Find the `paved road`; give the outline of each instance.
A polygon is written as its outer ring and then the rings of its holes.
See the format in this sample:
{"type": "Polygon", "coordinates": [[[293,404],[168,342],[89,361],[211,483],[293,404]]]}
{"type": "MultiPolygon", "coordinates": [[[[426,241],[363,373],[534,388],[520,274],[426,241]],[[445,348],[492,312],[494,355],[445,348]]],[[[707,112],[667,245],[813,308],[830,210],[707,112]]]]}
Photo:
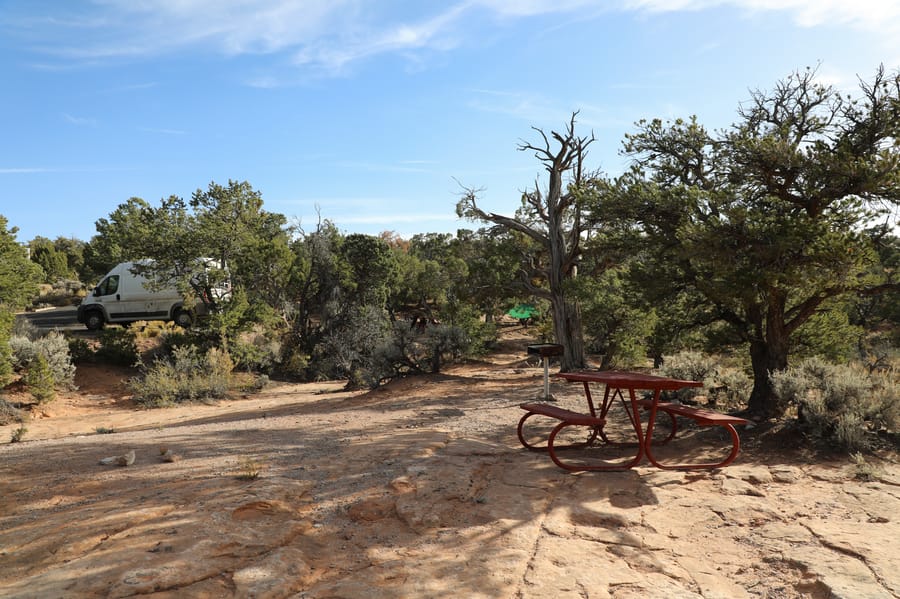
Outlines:
{"type": "Polygon", "coordinates": [[[17,318],[24,318],[28,320],[35,326],[40,329],[49,329],[74,330],[85,329],[84,325],[77,322],[77,307],[64,307],[17,314],[17,318]]]}

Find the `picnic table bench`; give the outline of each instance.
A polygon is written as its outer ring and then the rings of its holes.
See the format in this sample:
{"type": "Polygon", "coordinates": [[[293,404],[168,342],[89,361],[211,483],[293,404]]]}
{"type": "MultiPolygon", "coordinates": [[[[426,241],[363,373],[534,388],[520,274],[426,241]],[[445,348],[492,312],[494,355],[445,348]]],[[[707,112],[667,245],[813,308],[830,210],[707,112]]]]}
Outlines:
{"type": "Polygon", "coordinates": [[[672,402],[660,402],[662,390],[675,390],[686,387],[700,387],[703,383],[622,371],[582,371],[555,375],[570,381],[583,383],[589,413],[579,412],[544,403],[524,403],[519,406],[527,412],[519,421],[516,434],[523,446],[532,451],[546,451],[557,466],[572,471],[595,470],[626,470],[638,464],[645,456],[654,466],[665,469],[710,469],[723,467],[733,462],[740,450],[740,439],[734,425],[749,424],[746,419],[672,402]],[[662,445],[674,439],[678,431],[678,417],[688,418],[701,426],[720,426],[728,432],[732,447],[725,458],[714,462],[664,463],[658,460],[653,453],[653,432],[659,412],[667,413],[670,421],[669,435],[655,443],[662,445]],[[603,462],[573,461],[563,458],[557,450],[588,448],[595,445],[625,446],[637,447],[636,455],[628,462],[612,464],[603,462]],[[605,429],[610,408],[617,401],[623,407],[634,431],[635,439],[631,441],[612,441],[605,429]],[[545,444],[530,442],[525,432],[526,422],[534,416],[540,416],[560,421],[550,432],[545,444]],[[567,427],[586,427],[587,439],[579,442],[557,443],[557,438],[567,427]],[[604,398],[599,410],[595,408],[590,387],[592,383],[605,385],[604,398]],[[652,399],[637,399],[636,389],[652,391],[652,399]],[[641,412],[649,412],[645,429],[641,412]],[[628,400],[622,390],[627,392],[628,400]]]}

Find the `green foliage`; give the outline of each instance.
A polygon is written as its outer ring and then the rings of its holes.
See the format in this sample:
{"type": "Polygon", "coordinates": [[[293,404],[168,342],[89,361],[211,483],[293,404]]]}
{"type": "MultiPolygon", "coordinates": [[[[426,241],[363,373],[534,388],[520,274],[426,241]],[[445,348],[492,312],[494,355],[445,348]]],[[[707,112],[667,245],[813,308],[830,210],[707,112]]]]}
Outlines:
{"type": "Polygon", "coordinates": [[[15,240],[16,228],[7,229],[7,220],[0,214],[0,386],[4,386],[10,382],[12,373],[12,354],[9,343],[14,322],[13,313],[27,306],[32,299],[37,296],[39,282],[42,274],[39,266],[28,259],[25,249],[15,240]]]}
{"type": "Polygon", "coordinates": [[[281,343],[268,337],[264,332],[259,330],[243,334],[230,345],[230,355],[236,367],[252,372],[271,373],[278,368],[282,349],[281,343]]]}
{"type": "Polygon", "coordinates": [[[140,354],[137,347],[135,330],[131,328],[121,328],[107,327],[100,331],[99,338],[99,346],[95,353],[96,359],[105,363],[129,367],[137,365],[140,361],[140,354]]]}
{"type": "Polygon", "coordinates": [[[481,229],[477,231],[459,230],[452,246],[453,255],[465,265],[465,279],[460,282],[454,282],[453,292],[458,301],[470,305],[484,315],[486,320],[491,321],[500,314],[504,306],[513,302],[522,291],[522,284],[519,276],[521,256],[519,246],[514,236],[509,234],[501,234],[489,229],[481,229]]]}
{"type": "Polygon", "coordinates": [[[203,335],[193,331],[186,331],[178,327],[173,327],[172,329],[164,331],[161,335],[159,349],[160,353],[164,355],[168,355],[172,353],[176,347],[185,346],[194,346],[200,348],[207,349],[210,344],[203,335]]]}
{"type": "Polygon", "coordinates": [[[29,242],[29,246],[31,255],[31,260],[40,266],[44,274],[43,282],[48,283],[53,283],[61,279],[69,277],[70,271],[66,254],[57,250],[55,244],[49,239],[42,237],[37,237],[29,242]]]}
{"type": "Polygon", "coordinates": [[[639,294],[626,282],[624,269],[608,269],[593,277],[580,277],[576,288],[582,304],[582,319],[586,334],[588,349],[593,353],[602,355],[601,369],[639,366],[644,363],[648,354],[647,340],[650,336],[657,321],[654,311],[643,308],[634,300],[639,294]]]}
{"type": "Polygon", "coordinates": [[[190,202],[194,217],[188,221],[192,246],[187,254],[194,257],[207,256],[227,265],[234,288],[243,288],[252,307],[258,304],[279,308],[285,299],[285,283],[288,279],[293,257],[289,244],[289,235],[284,215],[264,211],[262,195],[248,183],[229,180],[225,186],[211,182],[205,190],[195,190],[190,202]]]}
{"type": "Polygon", "coordinates": [[[299,347],[288,348],[286,353],[281,358],[278,369],[278,374],[284,377],[299,380],[306,380],[308,377],[308,370],[310,366],[310,356],[302,351],[299,347]]]}
{"type": "Polygon", "coordinates": [[[666,357],[658,370],[661,375],[674,378],[704,382],[703,388],[683,388],[671,394],[680,401],[689,402],[699,395],[705,395],[708,404],[730,409],[734,409],[744,405],[752,389],[752,379],[742,369],[730,366],[719,356],[712,356],[695,351],[686,350],[666,357]]]}
{"type": "Polygon", "coordinates": [[[2,306],[0,306],[0,388],[4,387],[12,381],[13,369],[12,358],[13,360],[13,352],[10,344],[11,334],[15,318],[12,313],[2,310],[2,306]]]}
{"type": "Polygon", "coordinates": [[[856,356],[861,340],[865,335],[863,328],[850,323],[846,302],[829,302],[798,329],[792,341],[793,354],[798,358],[819,356],[831,362],[846,362],[856,356]]]}
{"type": "Polygon", "coordinates": [[[830,364],[819,358],[808,358],[796,366],[772,375],[773,385],[779,400],[786,406],[796,406],[801,428],[812,438],[822,444],[848,451],[854,451],[868,448],[872,441],[872,432],[883,430],[894,432],[900,430],[900,396],[898,392],[898,382],[894,372],[873,377],[849,366],[830,364]]]}
{"type": "MultiPolygon", "coordinates": [[[[409,374],[429,372],[434,373],[440,372],[445,360],[460,356],[469,345],[469,340],[462,328],[441,324],[428,324],[423,331],[405,320],[393,323],[392,336],[376,349],[374,359],[381,381],[409,374]]],[[[380,381],[372,381],[375,385],[380,381]]]]}
{"type": "Polygon", "coordinates": [[[242,287],[235,288],[230,296],[218,302],[215,310],[203,319],[200,329],[200,335],[205,333],[213,338],[216,344],[230,351],[229,344],[236,340],[242,331],[247,329],[257,322],[268,323],[272,321],[268,318],[253,318],[254,314],[259,315],[262,311],[258,305],[254,311],[248,299],[248,295],[242,287]]]}
{"type": "Polygon", "coordinates": [[[84,270],[84,250],[86,245],[83,241],[73,238],[69,238],[60,236],[55,239],[53,243],[57,253],[65,256],[66,260],[66,278],[74,278],[80,280],[84,279],[81,276],[84,270]]]}
{"type": "Polygon", "coordinates": [[[77,365],[81,363],[93,361],[95,357],[95,353],[88,341],[82,338],[76,337],[72,337],[68,339],[68,350],[72,363],[77,365]]]}
{"type": "Polygon", "coordinates": [[[380,308],[386,305],[389,292],[397,275],[397,264],[393,253],[385,240],[374,236],[359,234],[350,234],[344,238],[341,248],[341,255],[352,270],[348,282],[348,302],[354,305],[372,305],[380,308]]]}
{"type": "Polygon", "coordinates": [[[17,443],[22,441],[24,437],[28,430],[26,427],[22,426],[12,432],[10,443],[17,443]]]}
{"type": "Polygon", "coordinates": [[[297,237],[290,246],[293,256],[287,288],[289,299],[284,315],[290,329],[290,334],[285,343],[285,354],[311,355],[325,333],[333,327],[333,320],[342,317],[345,282],[349,277],[349,269],[339,253],[342,237],[336,227],[328,221],[319,222],[316,230],[308,233],[300,229],[297,237]]]}
{"type": "Polygon", "coordinates": [[[41,270],[39,266],[28,259],[25,249],[15,239],[17,228],[7,229],[7,219],[0,215],[0,309],[15,311],[26,307],[33,297],[37,296],[37,286],[41,278],[41,270]]]}
{"type": "Polygon", "coordinates": [[[99,219],[95,224],[97,233],[83,248],[84,266],[80,272],[82,280],[87,283],[95,282],[117,264],[121,262],[138,260],[149,257],[142,254],[143,246],[141,240],[148,235],[153,223],[149,223],[148,212],[152,206],[141,198],[132,197],[125,203],[119,206],[106,218],[99,219]]]}
{"type": "Polygon", "coordinates": [[[38,404],[48,403],[56,398],[55,383],[54,377],[47,360],[42,354],[38,353],[31,361],[28,366],[24,379],[29,392],[38,404]]]}
{"type": "Polygon", "coordinates": [[[202,353],[194,346],[176,347],[170,359],[159,358],[142,376],[131,380],[129,386],[137,403],[145,407],[164,407],[184,402],[213,400],[225,397],[230,386],[233,363],[227,354],[215,348],[202,353]]]}
{"type": "Polygon", "coordinates": [[[79,281],[66,278],[58,278],[50,285],[42,285],[40,289],[40,294],[32,303],[37,307],[62,307],[76,305],[83,297],[84,286],[79,281]]]}

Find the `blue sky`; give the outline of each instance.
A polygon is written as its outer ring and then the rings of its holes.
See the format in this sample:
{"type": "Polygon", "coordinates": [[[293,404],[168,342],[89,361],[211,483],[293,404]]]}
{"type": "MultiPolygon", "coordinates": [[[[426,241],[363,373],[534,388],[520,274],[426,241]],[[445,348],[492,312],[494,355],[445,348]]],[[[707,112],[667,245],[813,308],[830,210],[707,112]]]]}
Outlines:
{"type": "Polygon", "coordinates": [[[310,231],[321,214],[347,233],[393,231],[401,236],[481,226],[454,216],[461,185],[483,189],[481,207],[509,215],[519,206],[520,191],[543,182],[539,163],[516,144],[537,139],[532,127],[561,130],[575,109],[581,134],[595,134],[588,165],[614,176],[627,164],[619,154],[623,137],[639,119],[697,116],[710,129],[728,126],[751,89],[767,89],[795,70],[818,65],[821,81],[852,91],[859,75],[869,80],[880,63],[890,71],[900,68],[900,0],[70,0],[0,0],[0,210],[24,242],[36,236],[91,239],[95,222],[135,195],[155,204],[172,194],[186,198],[212,181],[246,180],[262,193],[266,210],[281,213],[310,231]]]}

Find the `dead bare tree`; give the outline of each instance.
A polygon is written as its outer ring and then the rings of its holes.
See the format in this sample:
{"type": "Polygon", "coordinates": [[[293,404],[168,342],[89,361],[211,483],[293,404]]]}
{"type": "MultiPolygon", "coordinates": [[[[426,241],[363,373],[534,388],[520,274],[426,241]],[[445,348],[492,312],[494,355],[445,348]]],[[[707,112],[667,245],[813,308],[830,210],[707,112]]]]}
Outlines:
{"type": "Polygon", "coordinates": [[[523,142],[517,147],[521,151],[530,151],[542,162],[549,176],[547,188],[542,192],[537,182],[533,190],[522,193],[522,205],[514,217],[485,212],[477,204],[479,190],[464,187],[463,196],[457,206],[457,213],[460,217],[491,222],[504,229],[521,233],[536,244],[523,256],[522,283],[529,292],[551,302],[555,340],[565,348],[560,369],[568,372],[585,366],[584,347],[580,309],[577,301],[566,294],[565,281],[576,276],[584,233],[582,213],[578,192],[589,176],[584,167],[587,147],[595,140],[595,136],[580,137],[575,134],[576,113],[574,111],[563,133],[551,132],[549,136],[541,129],[533,128],[542,140],[536,144],[523,142]]]}

